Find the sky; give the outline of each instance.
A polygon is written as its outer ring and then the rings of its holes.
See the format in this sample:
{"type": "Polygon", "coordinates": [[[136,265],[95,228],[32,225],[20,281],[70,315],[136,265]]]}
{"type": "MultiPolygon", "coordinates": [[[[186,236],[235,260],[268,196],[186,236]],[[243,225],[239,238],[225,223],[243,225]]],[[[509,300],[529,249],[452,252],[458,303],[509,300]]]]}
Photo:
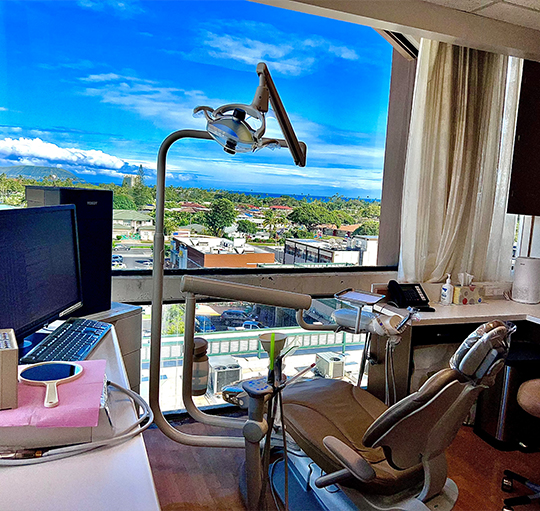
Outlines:
{"type": "MultiPolygon", "coordinates": [[[[165,136],[179,129],[206,129],[205,119],[192,117],[193,108],[202,104],[213,108],[232,103],[251,104],[258,83],[256,64],[266,62],[298,138],[308,145],[306,168],[296,167],[287,149],[263,150],[254,153],[230,156],[214,141],[183,139],[174,145],[168,155],[166,185],[268,193],[380,198],[381,191],[392,49],[372,28],[239,0],[175,0],[155,1],[121,0],[0,0],[0,166],[43,165],[68,169],[90,183],[121,182],[126,174],[136,174],[140,164],[144,166],[147,185],[155,184],[157,152],[165,136]]],[[[266,137],[283,138],[271,111],[267,119],[266,137]]]]}

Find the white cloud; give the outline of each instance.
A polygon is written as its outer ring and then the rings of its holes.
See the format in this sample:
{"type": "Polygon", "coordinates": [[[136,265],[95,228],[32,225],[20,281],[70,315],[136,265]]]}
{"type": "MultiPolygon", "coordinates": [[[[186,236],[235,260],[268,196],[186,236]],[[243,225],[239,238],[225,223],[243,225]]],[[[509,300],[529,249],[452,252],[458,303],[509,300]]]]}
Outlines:
{"type": "Polygon", "coordinates": [[[9,110],[5,107],[0,107],[0,111],[7,111],[9,110]]]}
{"type": "Polygon", "coordinates": [[[64,148],[52,143],[46,142],[38,138],[31,139],[22,137],[18,139],[6,138],[0,141],[0,157],[13,159],[30,164],[50,164],[51,162],[72,164],[73,165],[88,166],[103,169],[121,169],[126,163],[121,159],[98,150],[86,150],[75,148],[64,148]]]}
{"type": "Polygon", "coordinates": [[[90,75],[86,77],[83,78],[79,78],[83,81],[92,82],[104,82],[116,80],[120,78],[120,76],[114,73],[105,73],[103,74],[98,74],[90,75]]]}
{"type": "Polygon", "coordinates": [[[92,86],[85,89],[84,94],[100,98],[103,103],[115,105],[137,114],[142,118],[151,120],[157,127],[174,129],[185,128],[205,128],[205,123],[200,119],[193,119],[193,107],[203,104],[217,106],[224,103],[207,98],[201,90],[185,90],[176,88],[159,86],[155,82],[134,77],[122,76],[111,73],[99,75],[92,75],[80,79],[85,82],[91,82],[92,86]]]}
{"type": "Polygon", "coordinates": [[[95,11],[110,11],[122,18],[129,18],[144,12],[144,10],[138,0],[78,0],[77,3],[80,7],[95,11]]]}
{"type": "MultiPolygon", "coordinates": [[[[199,30],[197,45],[192,51],[186,52],[181,49],[175,51],[169,48],[163,51],[180,54],[185,58],[206,63],[210,57],[229,66],[232,60],[251,67],[264,60],[276,73],[292,76],[298,76],[312,73],[318,66],[322,66],[334,59],[357,61],[361,59],[356,50],[338,41],[318,36],[307,38],[299,34],[281,31],[271,24],[248,21],[236,21],[232,32],[230,24],[219,20],[213,20],[203,24],[199,30]]],[[[370,59],[376,62],[376,57],[368,53],[370,59]]]]}

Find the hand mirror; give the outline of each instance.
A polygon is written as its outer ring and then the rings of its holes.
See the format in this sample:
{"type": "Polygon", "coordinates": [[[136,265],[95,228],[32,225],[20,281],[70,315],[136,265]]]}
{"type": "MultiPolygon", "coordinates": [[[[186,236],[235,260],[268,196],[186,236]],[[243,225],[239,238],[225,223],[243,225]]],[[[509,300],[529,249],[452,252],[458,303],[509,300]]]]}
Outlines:
{"type": "Polygon", "coordinates": [[[44,407],[54,407],[59,404],[58,400],[57,385],[69,382],[80,377],[84,369],[81,365],[71,362],[61,362],[51,361],[34,364],[22,370],[19,376],[19,380],[25,384],[30,385],[41,385],[46,386],[46,394],[44,402],[44,407]]]}

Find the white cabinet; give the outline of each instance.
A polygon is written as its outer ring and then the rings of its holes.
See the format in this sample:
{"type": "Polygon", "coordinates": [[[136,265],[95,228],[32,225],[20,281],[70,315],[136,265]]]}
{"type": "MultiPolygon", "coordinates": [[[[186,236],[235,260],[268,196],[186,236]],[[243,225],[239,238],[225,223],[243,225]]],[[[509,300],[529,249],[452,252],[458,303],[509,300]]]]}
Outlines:
{"type": "Polygon", "coordinates": [[[125,366],[131,389],[138,393],[140,384],[141,356],[142,328],[142,307],[115,302],[112,302],[111,309],[86,316],[87,318],[112,324],[115,328],[122,354],[123,362],[125,366]]]}

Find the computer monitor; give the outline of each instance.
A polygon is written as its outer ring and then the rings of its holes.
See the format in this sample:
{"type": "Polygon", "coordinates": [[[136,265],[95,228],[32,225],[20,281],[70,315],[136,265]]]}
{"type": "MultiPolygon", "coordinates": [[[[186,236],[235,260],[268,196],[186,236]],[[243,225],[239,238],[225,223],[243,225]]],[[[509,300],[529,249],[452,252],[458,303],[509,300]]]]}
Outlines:
{"type": "Polygon", "coordinates": [[[75,205],[62,205],[45,207],[0,210],[0,328],[13,328],[19,343],[28,335],[38,330],[45,324],[67,315],[82,306],[82,295],[76,217],[75,205]]]}

